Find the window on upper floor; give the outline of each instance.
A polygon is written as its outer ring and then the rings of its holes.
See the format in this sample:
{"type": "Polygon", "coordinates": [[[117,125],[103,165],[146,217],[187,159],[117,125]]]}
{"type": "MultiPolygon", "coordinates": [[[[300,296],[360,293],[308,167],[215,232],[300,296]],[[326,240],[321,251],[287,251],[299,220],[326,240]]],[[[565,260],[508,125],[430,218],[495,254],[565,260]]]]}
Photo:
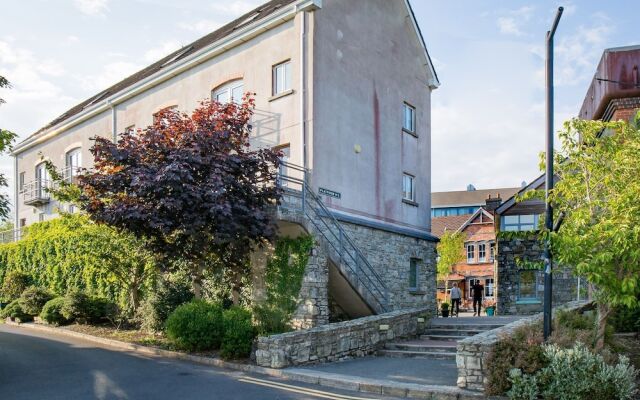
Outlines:
{"type": "Polygon", "coordinates": [[[405,173],[403,175],[403,199],[413,202],[415,201],[415,183],[414,185],[415,176],[405,173]]]}
{"type": "Polygon", "coordinates": [[[486,262],[486,245],[485,243],[482,243],[478,244],[478,262],[486,262]]]}
{"type": "Polygon", "coordinates": [[[475,263],[475,245],[471,243],[470,243],[466,245],[467,255],[467,263],[472,264],[470,263],[475,263]]]}
{"type": "Polygon", "coordinates": [[[235,80],[224,84],[220,86],[212,91],[212,100],[216,101],[220,103],[228,103],[230,102],[241,103],[244,93],[244,87],[243,80],[235,80]]]}
{"type": "Polygon", "coordinates": [[[276,95],[281,94],[288,91],[292,89],[292,76],[291,61],[289,60],[282,63],[273,66],[272,71],[272,95],[276,95]]]}
{"type": "Polygon", "coordinates": [[[491,243],[490,244],[490,256],[489,261],[492,262],[495,260],[495,250],[496,246],[494,242],[493,242],[491,243]]]}
{"type": "Polygon", "coordinates": [[[131,134],[135,133],[135,125],[131,125],[125,128],[125,133],[131,134]]]}
{"type": "Polygon", "coordinates": [[[36,177],[36,181],[39,187],[41,188],[46,187],[46,186],[50,180],[50,175],[47,169],[46,168],[46,164],[43,162],[36,166],[35,173],[36,177]]]}
{"type": "Polygon", "coordinates": [[[75,148],[66,153],[66,166],[64,174],[64,178],[68,181],[72,181],[79,173],[79,169],[81,168],[82,160],[81,148],[75,148]]]}
{"type": "Polygon", "coordinates": [[[25,172],[20,172],[19,177],[19,191],[21,191],[24,189],[25,183],[25,172]]]}
{"type": "Polygon", "coordinates": [[[440,207],[438,208],[432,208],[431,213],[431,217],[437,217],[452,216],[472,214],[477,211],[478,207],[440,207]]]}
{"type": "Polygon", "coordinates": [[[403,105],[403,129],[408,132],[415,134],[416,132],[416,111],[415,107],[414,107],[409,104],[405,102],[403,105]]]}
{"type": "Polygon", "coordinates": [[[167,125],[169,121],[168,121],[166,117],[161,118],[163,112],[166,111],[177,111],[178,106],[177,105],[173,105],[171,106],[165,107],[153,114],[153,120],[154,124],[160,122],[164,124],[162,125],[167,125]]]}
{"type": "Polygon", "coordinates": [[[536,230],[538,225],[539,219],[539,215],[531,214],[525,215],[506,215],[501,217],[501,231],[532,231],[536,230]]]}

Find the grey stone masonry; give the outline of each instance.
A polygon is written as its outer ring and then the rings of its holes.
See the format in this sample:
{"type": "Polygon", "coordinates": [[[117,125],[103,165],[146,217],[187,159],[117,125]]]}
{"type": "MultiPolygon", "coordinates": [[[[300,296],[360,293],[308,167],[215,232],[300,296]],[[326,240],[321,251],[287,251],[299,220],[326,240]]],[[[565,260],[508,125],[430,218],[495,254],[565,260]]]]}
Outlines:
{"type": "Polygon", "coordinates": [[[329,278],[327,255],[321,247],[316,245],[313,249],[305,270],[302,281],[302,285],[298,297],[298,307],[292,318],[291,324],[293,328],[297,330],[311,328],[329,323],[328,277],[329,278]]]}
{"type": "MultiPolygon", "coordinates": [[[[518,298],[519,275],[522,267],[517,260],[531,262],[541,262],[544,248],[533,231],[528,237],[514,238],[497,238],[497,314],[502,315],[531,315],[542,311],[542,299],[537,300],[524,300],[518,298]]],[[[577,280],[571,273],[569,269],[556,267],[553,271],[553,305],[560,305],[577,299],[577,280]]]]}
{"type": "Polygon", "coordinates": [[[397,338],[414,336],[420,334],[424,330],[427,317],[431,315],[430,310],[423,308],[418,308],[391,312],[379,315],[361,318],[354,320],[319,326],[314,328],[265,337],[259,337],[257,341],[256,354],[256,363],[260,366],[276,368],[320,362],[335,361],[355,357],[361,357],[373,353],[383,346],[385,342],[397,338]]]}
{"type": "MultiPolygon", "coordinates": [[[[459,341],[457,346],[456,361],[458,372],[458,378],[457,383],[458,387],[469,390],[478,391],[483,391],[487,382],[487,359],[496,344],[505,338],[513,334],[514,331],[521,327],[539,322],[543,320],[543,314],[540,313],[535,315],[523,318],[499,328],[484,332],[466,339],[459,341]]],[[[589,302],[571,302],[554,309],[554,315],[559,309],[579,312],[593,307],[593,304],[589,302]]]]}

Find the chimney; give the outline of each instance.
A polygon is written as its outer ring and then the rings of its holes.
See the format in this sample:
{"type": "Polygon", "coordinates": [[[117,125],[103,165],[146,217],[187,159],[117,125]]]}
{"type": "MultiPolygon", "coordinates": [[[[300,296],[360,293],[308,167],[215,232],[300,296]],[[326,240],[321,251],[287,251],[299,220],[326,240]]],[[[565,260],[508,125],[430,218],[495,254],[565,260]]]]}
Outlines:
{"type": "Polygon", "coordinates": [[[497,193],[496,197],[492,198],[490,194],[486,200],[485,210],[492,213],[501,205],[502,201],[502,200],[499,193],[497,193]]]}

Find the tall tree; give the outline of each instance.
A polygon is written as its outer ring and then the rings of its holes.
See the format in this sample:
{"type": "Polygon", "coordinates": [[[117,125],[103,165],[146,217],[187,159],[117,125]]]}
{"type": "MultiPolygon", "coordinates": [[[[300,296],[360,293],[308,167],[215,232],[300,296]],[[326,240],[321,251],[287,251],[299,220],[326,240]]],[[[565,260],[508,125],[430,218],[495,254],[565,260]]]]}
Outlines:
{"type": "Polygon", "coordinates": [[[598,308],[598,325],[596,347],[602,349],[607,318],[615,305],[638,306],[638,296],[640,289],[640,197],[640,133],[635,124],[628,124],[622,121],[614,122],[588,121],[575,119],[565,123],[564,128],[560,133],[561,149],[555,156],[555,168],[558,180],[550,198],[557,213],[565,213],[564,222],[557,233],[552,234],[552,249],[559,263],[572,266],[577,274],[586,278],[593,288],[598,308]]]}
{"type": "MultiPolygon", "coordinates": [[[[12,145],[15,140],[17,135],[12,132],[0,127],[0,154],[1,154],[12,149],[12,145]]],[[[8,218],[10,211],[10,200],[7,194],[3,193],[0,193],[0,219],[4,219],[8,218]]],[[[4,77],[0,75],[0,89],[11,88],[10,82],[4,77]]],[[[8,182],[6,177],[4,174],[0,174],[0,187],[8,187],[8,182]]],[[[0,106],[6,101],[0,97],[0,106]]]]}
{"type": "Polygon", "coordinates": [[[249,145],[250,121],[253,108],[253,99],[247,97],[242,104],[205,102],[190,115],[169,110],[162,111],[156,116],[154,124],[142,131],[122,133],[117,143],[97,136],[91,150],[95,159],[94,169],[81,174],[78,180],[80,191],[80,204],[93,220],[113,226],[146,239],[157,254],[162,255],[169,265],[186,264],[191,275],[195,295],[200,298],[204,273],[224,260],[225,267],[246,275],[247,258],[252,247],[275,238],[276,226],[272,209],[279,201],[281,190],[274,184],[279,160],[279,153],[269,149],[252,150],[249,145]]]}
{"type": "Polygon", "coordinates": [[[438,257],[437,268],[437,279],[445,281],[445,298],[448,290],[448,277],[451,272],[454,265],[463,261],[464,259],[464,252],[463,254],[465,237],[463,233],[455,231],[447,230],[442,236],[437,246],[438,257]]]}

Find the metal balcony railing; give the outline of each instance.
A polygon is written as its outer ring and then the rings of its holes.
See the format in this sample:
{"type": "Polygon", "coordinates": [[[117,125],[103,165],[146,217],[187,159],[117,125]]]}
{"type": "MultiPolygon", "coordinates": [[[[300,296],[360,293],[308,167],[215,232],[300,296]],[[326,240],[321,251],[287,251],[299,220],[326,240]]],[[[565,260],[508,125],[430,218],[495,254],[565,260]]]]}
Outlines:
{"type": "Polygon", "coordinates": [[[20,229],[14,229],[12,230],[1,231],[0,234],[0,243],[10,243],[21,239],[22,235],[22,230],[20,229]]]}
{"type": "Polygon", "coordinates": [[[51,196],[48,189],[53,188],[53,181],[47,180],[35,180],[24,185],[21,190],[19,194],[22,199],[24,204],[29,205],[42,205],[50,202],[51,196]]]}
{"type": "Polygon", "coordinates": [[[372,298],[378,304],[368,304],[378,312],[389,311],[388,296],[388,289],[383,280],[352,240],[330,210],[326,206],[309,185],[308,172],[302,167],[282,161],[277,180],[278,185],[284,188],[284,192],[281,202],[281,208],[287,210],[294,210],[304,215],[310,222],[315,232],[319,234],[335,257],[337,262],[344,268],[343,274],[357,291],[364,291],[369,293],[360,293],[365,301],[372,298]]]}

